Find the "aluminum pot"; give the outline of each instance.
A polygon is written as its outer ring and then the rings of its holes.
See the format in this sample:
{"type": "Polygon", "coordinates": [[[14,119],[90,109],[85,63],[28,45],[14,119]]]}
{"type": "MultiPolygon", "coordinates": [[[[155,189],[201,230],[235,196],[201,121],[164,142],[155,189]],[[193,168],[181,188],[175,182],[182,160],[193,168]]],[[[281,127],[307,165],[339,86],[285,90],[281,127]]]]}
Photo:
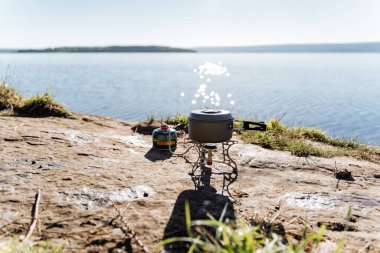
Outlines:
{"type": "Polygon", "coordinates": [[[234,120],[232,114],[228,111],[224,110],[212,109],[201,109],[192,111],[188,118],[188,129],[189,137],[191,140],[203,143],[218,143],[227,141],[231,139],[233,134],[234,130],[240,131],[247,130],[266,131],[266,124],[263,122],[239,121],[239,122],[243,123],[241,128],[234,128],[234,120]],[[253,125],[254,127],[250,126],[253,125]]]}
{"type": "Polygon", "coordinates": [[[201,109],[192,111],[188,118],[188,124],[189,138],[195,141],[205,143],[216,143],[228,141],[232,138],[233,130],[233,119],[232,114],[228,111],[224,110],[208,109],[201,109]]]}

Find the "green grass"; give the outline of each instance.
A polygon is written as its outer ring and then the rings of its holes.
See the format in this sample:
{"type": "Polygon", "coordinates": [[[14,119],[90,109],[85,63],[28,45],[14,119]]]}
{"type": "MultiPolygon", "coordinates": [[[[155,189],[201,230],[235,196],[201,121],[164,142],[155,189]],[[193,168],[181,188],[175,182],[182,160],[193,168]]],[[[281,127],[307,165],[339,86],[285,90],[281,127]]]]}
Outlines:
{"type": "Polygon", "coordinates": [[[67,117],[71,114],[61,105],[55,102],[52,97],[49,93],[45,93],[41,95],[37,95],[31,98],[27,99],[23,99],[19,93],[4,82],[0,82],[0,116],[14,116],[37,117],[46,117],[50,116],[61,117],[67,117]]]}
{"type": "Polygon", "coordinates": [[[0,253],[58,253],[62,252],[64,245],[65,244],[54,245],[48,241],[40,242],[38,244],[34,243],[28,243],[20,242],[19,240],[15,239],[11,239],[7,241],[0,242],[0,253]]]}
{"type": "Polygon", "coordinates": [[[61,105],[55,102],[52,97],[49,93],[43,93],[45,94],[35,96],[24,101],[23,100],[22,106],[14,110],[21,116],[40,117],[54,116],[57,117],[65,117],[69,116],[68,111],[61,105]]]}
{"type": "Polygon", "coordinates": [[[168,124],[173,125],[183,124],[187,125],[188,123],[188,116],[180,113],[179,113],[172,117],[168,117],[164,119],[160,120],[168,124]]]}
{"type": "Polygon", "coordinates": [[[153,123],[157,123],[164,122],[170,125],[176,125],[183,124],[187,125],[188,124],[188,120],[187,115],[186,115],[179,113],[174,116],[169,116],[165,118],[155,118],[157,117],[153,114],[149,115],[145,121],[147,125],[152,125],[153,123]]]}
{"type": "MultiPolygon", "coordinates": [[[[292,239],[292,242],[284,243],[278,235],[272,232],[266,232],[261,230],[259,226],[254,226],[248,225],[243,222],[236,224],[222,223],[223,216],[218,220],[214,219],[191,221],[189,204],[185,201],[185,206],[186,228],[188,236],[184,237],[177,237],[169,238],[163,241],[161,245],[180,244],[187,248],[187,252],[237,253],[252,253],[256,252],[275,253],[292,253],[311,252],[316,249],[323,238],[325,227],[323,224],[317,232],[313,232],[305,233],[301,240],[292,239]]],[[[335,252],[338,253],[343,245],[339,245],[335,252]]],[[[222,211],[225,212],[226,208],[222,211]]]]}
{"type": "Polygon", "coordinates": [[[363,144],[361,144],[353,140],[336,139],[329,136],[317,129],[301,127],[290,127],[286,126],[276,119],[273,119],[267,123],[267,132],[245,131],[241,133],[241,139],[248,143],[259,145],[267,149],[287,151],[296,156],[305,157],[311,156],[324,157],[349,156],[361,159],[373,161],[380,161],[380,147],[373,147],[363,144]]]}
{"type": "Polygon", "coordinates": [[[20,106],[22,99],[21,95],[14,89],[5,83],[0,81],[0,111],[7,110],[13,110],[13,108],[20,106]]]}

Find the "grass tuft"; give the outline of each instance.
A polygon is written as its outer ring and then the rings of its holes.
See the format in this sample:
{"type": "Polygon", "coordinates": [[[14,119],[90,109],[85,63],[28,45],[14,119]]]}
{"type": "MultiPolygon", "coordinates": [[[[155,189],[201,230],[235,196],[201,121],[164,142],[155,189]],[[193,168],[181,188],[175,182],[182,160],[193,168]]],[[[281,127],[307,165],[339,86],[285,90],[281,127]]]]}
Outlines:
{"type": "Polygon", "coordinates": [[[49,93],[43,93],[45,94],[35,96],[31,98],[24,101],[23,102],[21,107],[15,109],[16,113],[22,116],[35,117],[46,117],[50,116],[59,117],[68,117],[69,113],[63,106],[55,102],[52,97],[49,93]]]}
{"type": "Polygon", "coordinates": [[[7,110],[13,110],[13,108],[17,107],[21,104],[22,98],[21,96],[16,90],[9,86],[5,83],[0,81],[0,111],[7,110]]]}
{"type": "Polygon", "coordinates": [[[326,143],[329,141],[329,137],[323,132],[319,130],[311,128],[299,127],[300,128],[296,128],[295,131],[298,135],[299,134],[306,139],[307,139],[318,142],[326,143]]]}
{"type": "Polygon", "coordinates": [[[170,125],[177,125],[182,124],[187,125],[188,123],[188,119],[187,115],[186,115],[179,113],[172,117],[166,117],[168,118],[161,120],[164,122],[170,125]]]}
{"type": "Polygon", "coordinates": [[[274,119],[270,120],[267,124],[267,129],[270,130],[278,132],[282,132],[287,128],[280,122],[281,121],[277,119],[274,119]]]}
{"type": "Polygon", "coordinates": [[[311,144],[303,141],[301,140],[294,140],[296,141],[292,141],[288,144],[289,146],[288,148],[292,155],[298,156],[301,157],[317,156],[319,157],[326,156],[326,154],[324,154],[320,148],[315,147],[311,144]]]}
{"type": "Polygon", "coordinates": [[[69,117],[70,113],[61,105],[55,102],[52,97],[49,93],[45,93],[41,95],[37,95],[31,98],[23,100],[21,95],[14,89],[5,83],[0,81],[0,116],[14,116],[37,117],[46,117],[50,116],[59,117],[69,117]]]}

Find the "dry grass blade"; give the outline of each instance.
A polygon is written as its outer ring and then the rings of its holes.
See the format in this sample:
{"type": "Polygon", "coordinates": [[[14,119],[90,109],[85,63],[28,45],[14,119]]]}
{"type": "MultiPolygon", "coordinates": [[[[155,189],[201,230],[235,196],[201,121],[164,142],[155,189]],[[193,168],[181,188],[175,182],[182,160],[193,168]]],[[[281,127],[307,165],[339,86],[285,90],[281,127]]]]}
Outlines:
{"type": "Polygon", "coordinates": [[[40,189],[39,187],[38,192],[36,195],[35,202],[33,206],[32,213],[32,221],[27,234],[23,240],[23,241],[27,241],[30,237],[32,235],[37,223],[38,217],[38,213],[39,205],[41,197],[40,189]]]}
{"type": "Polygon", "coordinates": [[[142,243],[141,238],[140,240],[136,233],[128,224],[126,220],[125,220],[123,215],[126,210],[129,206],[131,204],[128,204],[126,208],[122,209],[122,210],[118,208],[115,205],[114,207],[118,213],[117,217],[114,219],[120,218],[121,222],[123,223],[126,228],[126,230],[130,233],[132,238],[134,238],[139,246],[145,253],[149,253],[149,251],[146,246],[142,243]]]}

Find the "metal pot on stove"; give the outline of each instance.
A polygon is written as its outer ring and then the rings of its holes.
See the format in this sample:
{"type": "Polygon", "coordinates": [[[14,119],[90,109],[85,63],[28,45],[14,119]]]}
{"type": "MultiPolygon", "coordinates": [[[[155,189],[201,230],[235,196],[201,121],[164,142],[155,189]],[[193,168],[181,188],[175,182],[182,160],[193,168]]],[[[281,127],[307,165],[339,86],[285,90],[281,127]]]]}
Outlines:
{"type": "Polygon", "coordinates": [[[247,130],[266,131],[266,127],[265,123],[261,122],[242,121],[244,127],[238,128],[234,128],[234,122],[242,122],[240,121],[235,121],[232,115],[229,111],[225,110],[211,109],[200,109],[198,110],[193,110],[190,114],[188,118],[188,125],[189,137],[191,140],[203,143],[218,143],[227,141],[231,139],[234,130],[247,130]]]}

